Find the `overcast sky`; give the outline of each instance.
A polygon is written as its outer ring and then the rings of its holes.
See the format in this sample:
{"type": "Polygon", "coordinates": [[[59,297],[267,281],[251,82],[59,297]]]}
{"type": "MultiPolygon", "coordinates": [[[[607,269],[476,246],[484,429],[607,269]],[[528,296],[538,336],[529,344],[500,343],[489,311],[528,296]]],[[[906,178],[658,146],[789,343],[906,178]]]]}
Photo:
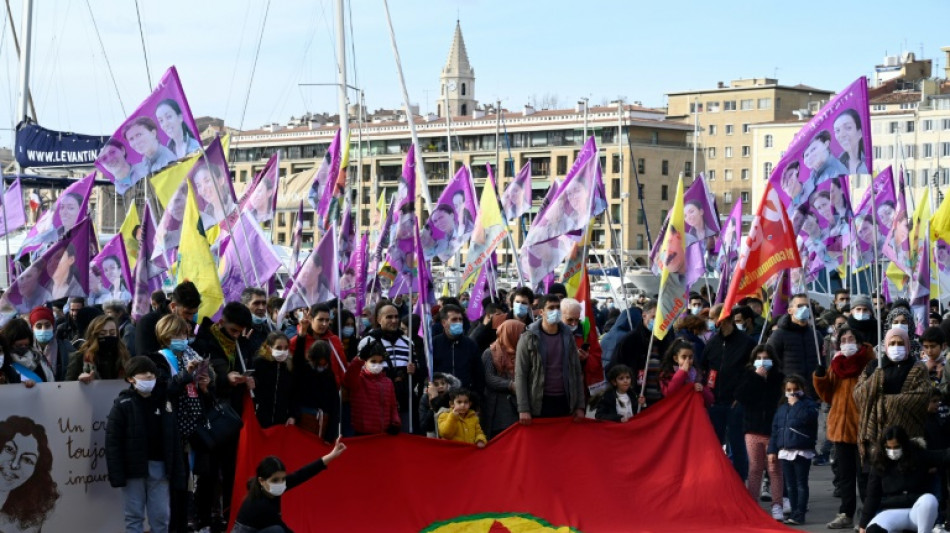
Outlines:
{"type": "MultiPolygon", "coordinates": [[[[753,0],[639,2],[603,1],[390,0],[390,5],[410,97],[423,111],[435,109],[440,71],[446,60],[457,16],[460,20],[470,59],[476,72],[475,97],[483,103],[499,99],[511,110],[533,100],[556,99],[560,107],[569,107],[579,98],[588,95],[595,104],[622,96],[649,106],[663,106],[666,92],[714,87],[717,82],[746,77],[777,76],[783,85],[801,83],[836,91],[862,75],[870,76],[886,55],[908,50],[932,59],[942,78],[944,61],[940,47],[950,45],[945,26],[950,17],[950,1],[920,0],[905,4],[881,1],[801,1],[783,4],[753,0]]],[[[334,0],[282,0],[273,2],[267,15],[256,73],[247,93],[266,4],[265,0],[140,0],[149,70],[143,54],[134,2],[126,0],[89,0],[118,89],[114,87],[86,0],[45,0],[35,3],[32,87],[40,123],[47,128],[93,134],[111,133],[150,91],[147,71],[155,83],[169,66],[176,65],[194,114],[221,117],[232,127],[254,128],[308,112],[337,111],[335,88],[298,86],[305,82],[336,82],[334,0]]],[[[355,69],[350,68],[350,83],[363,87],[369,108],[402,106],[402,99],[381,0],[352,0],[352,17],[355,69]]],[[[7,19],[3,12],[0,69],[0,146],[11,146],[18,70],[7,19]]],[[[20,4],[13,0],[14,19],[20,32],[20,4]]]]}

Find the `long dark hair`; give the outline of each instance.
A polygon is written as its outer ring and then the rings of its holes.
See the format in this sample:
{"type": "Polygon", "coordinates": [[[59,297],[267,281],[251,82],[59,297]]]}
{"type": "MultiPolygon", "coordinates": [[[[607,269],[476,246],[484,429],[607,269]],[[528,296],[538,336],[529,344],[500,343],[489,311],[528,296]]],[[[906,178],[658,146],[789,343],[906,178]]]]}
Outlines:
{"type": "Polygon", "coordinates": [[[876,446],[872,449],[871,456],[871,465],[879,472],[884,472],[891,461],[886,454],[886,442],[889,440],[897,440],[900,444],[902,451],[902,456],[897,462],[898,470],[903,473],[911,471],[918,466],[918,460],[919,454],[922,450],[921,446],[911,439],[903,427],[894,425],[887,428],[883,433],[876,446]]]}
{"type": "Polygon", "coordinates": [[[39,454],[32,476],[22,485],[11,492],[0,511],[16,520],[21,530],[42,525],[60,495],[51,474],[53,460],[44,426],[35,423],[32,419],[19,416],[11,416],[0,424],[0,450],[18,434],[36,439],[39,454]]]}
{"type": "Polygon", "coordinates": [[[694,353],[695,358],[695,347],[693,343],[683,338],[677,338],[671,345],[663,357],[660,370],[660,381],[667,381],[671,379],[676,370],[676,358],[681,350],[687,349],[694,353]]]}
{"type": "Polygon", "coordinates": [[[286,468],[283,462],[277,456],[267,456],[258,465],[256,471],[256,476],[248,480],[247,486],[248,490],[246,499],[253,500],[269,497],[258,479],[268,479],[277,472],[282,471],[286,472],[286,468]]]}

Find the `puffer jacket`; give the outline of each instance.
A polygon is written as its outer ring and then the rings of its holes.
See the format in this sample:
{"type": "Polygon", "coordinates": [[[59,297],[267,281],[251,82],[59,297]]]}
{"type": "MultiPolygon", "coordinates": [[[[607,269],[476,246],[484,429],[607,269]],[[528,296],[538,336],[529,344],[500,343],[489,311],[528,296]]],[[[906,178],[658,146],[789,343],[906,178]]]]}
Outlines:
{"type": "Polygon", "coordinates": [[[767,454],[777,454],[780,449],[814,451],[816,446],[818,427],[818,405],[806,396],[801,398],[793,405],[784,402],[778,409],[773,419],[772,428],[767,450],[767,454]]]}
{"type": "Polygon", "coordinates": [[[860,412],[855,402],[853,393],[863,370],[874,357],[870,344],[863,344],[856,353],[849,358],[837,360],[846,356],[842,355],[833,358],[830,368],[826,372],[822,369],[817,369],[811,381],[821,401],[830,405],[827,420],[827,438],[832,442],[855,444],[858,442],[858,429],[860,418],[860,412]]]}
{"type": "Polygon", "coordinates": [[[743,432],[759,435],[770,435],[773,421],[780,401],[784,394],[783,383],[785,376],[778,368],[772,367],[764,378],[758,375],[753,368],[746,368],[735,391],[735,399],[743,405],[743,432]]]}
{"type": "Polygon", "coordinates": [[[351,418],[353,429],[360,434],[377,434],[382,433],[393,427],[399,427],[401,423],[393,383],[384,373],[374,374],[363,372],[365,361],[358,358],[349,363],[344,379],[344,385],[349,393],[352,414],[351,418]]]}
{"type": "MultiPolygon", "coordinates": [[[[534,416],[540,416],[542,406],[545,374],[543,366],[543,358],[540,352],[541,321],[536,321],[526,329],[519,340],[516,350],[515,377],[515,387],[519,413],[529,413],[534,416]]],[[[565,390],[571,411],[586,410],[584,378],[577,348],[570,330],[563,325],[559,325],[559,332],[562,342],[564,358],[563,372],[565,379],[565,390]]]]}
{"type": "Polygon", "coordinates": [[[166,475],[172,487],[178,490],[186,490],[187,482],[182,441],[177,430],[175,413],[170,404],[161,396],[143,397],[131,387],[122,391],[116,399],[108,418],[105,447],[108,476],[112,487],[124,487],[129,479],[148,478],[148,440],[157,436],[148,434],[144,417],[144,410],[154,407],[161,409],[162,417],[162,441],[166,475]]]}
{"type": "Polygon", "coordinates": [[[715,404],[729,406],[735,401],[735,392],[746,369],[751,356],[752,350],[755,346],[755,340],[739,330],[735,329],[728,335],[719,332],[707,341],[703,358],[710,377],[710,381],[715,383],[712,387],[715,404]]]}
{"type": "Polygon", "coordinates": [[[778,321],[778,329],[772,333],[767,344],[773,347],[779,360],[781,369],[786,376],[797,375],[805,379],[805,394],[812,399],[817,397],[811,382],[810,377],[818,365],[818,350],[822,340],[809,324],[801,325],[794,323],[789,315],[785,315],[778,321]]]}
{"type": "Polygon", "coordinates": [[[486,443],[487,439],[480,425],[478,416],[474,411],[470,410],[463,416],[459,416],[451,410],[440,413],[438,417],[438,424],[439,436],[444,439],[471,444],[476,444],[479,442],[486,443]]]}

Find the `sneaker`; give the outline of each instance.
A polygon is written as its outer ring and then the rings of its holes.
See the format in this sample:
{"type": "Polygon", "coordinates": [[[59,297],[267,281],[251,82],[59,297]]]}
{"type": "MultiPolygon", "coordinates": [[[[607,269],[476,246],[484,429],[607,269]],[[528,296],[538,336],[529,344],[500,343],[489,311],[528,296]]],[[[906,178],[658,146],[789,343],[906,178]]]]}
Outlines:
{"type": "Polygon", "coordinates": [[[830,464],[829,458],[825,455],[816,455],[812,462],[813,466],[826,466],[830,464]]]}
{"type": "Polygon", "coordinates": [[[804,521],[800,521],[794,518],[791,517],[784,520],[784,523],[788,525],[802,525],[804,521]]]}
{"type": "Polygon", "coordinates": [[[780,522],[784,521],[784,515],[781,504],[775,503],[777,504],[773,504],[771,510],[772,518],[780,522]]]}
{"type": "Polygon", "coordinates": [[[945,529],[946,524],[936,524],[932,531],[932,533],[948,533],[948,529],[945,529]]]}
{"type": "Polygon", "coordinates": [[[827,524],[827,529],[841,529],[852,528],[854,524],[852,518],[847,515],[843,513],[839,513],[832,521],[827,524]]]}
{"type": "Polygon", "coordinates": [[[791,507],[789,498],[785,497],[784,497],[782,501],[782,506],[783,512],[786,516],[787,515],[791,514],[791,507]]]}
{"type": "Polygon", "coordinates": [[[761,485],[760,494],[760,501],[766,502],[770,502],[772,500],[768,480],[764,478],[761,485]]]}

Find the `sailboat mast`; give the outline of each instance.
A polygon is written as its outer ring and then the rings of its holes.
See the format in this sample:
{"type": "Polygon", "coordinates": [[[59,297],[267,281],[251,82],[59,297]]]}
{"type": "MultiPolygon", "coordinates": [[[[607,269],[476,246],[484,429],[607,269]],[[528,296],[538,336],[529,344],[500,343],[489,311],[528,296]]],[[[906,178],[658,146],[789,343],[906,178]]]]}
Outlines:
{"type": "MultiPolygon", "coordinates": [[[[338,65],[338,77],[339,119],[341,134],[341,138],[343,142],[349,144],[349,127],[347,97],[347,76],[344,9],[344,0],[336,0],[337,57],[338,65]]],[[[336,179],[334,176],[330,179],[336,179]]]]}
{"type": "MultiPolygon", "coordinates": [[[[31,59],[32,41],[32,16],[33,4],[32,0],[23,0],[23,9],[21,23],[21,27],[22,47],[20,56],[19,83],[19,93],[18,97],[16,122],[18,123],[24,120],[28,117],[27,113],[30,95],[29,90],[29,83],[31,59]]],[[[18,163],[16,168],[19,174],[21,170],[18,163]]]]}

